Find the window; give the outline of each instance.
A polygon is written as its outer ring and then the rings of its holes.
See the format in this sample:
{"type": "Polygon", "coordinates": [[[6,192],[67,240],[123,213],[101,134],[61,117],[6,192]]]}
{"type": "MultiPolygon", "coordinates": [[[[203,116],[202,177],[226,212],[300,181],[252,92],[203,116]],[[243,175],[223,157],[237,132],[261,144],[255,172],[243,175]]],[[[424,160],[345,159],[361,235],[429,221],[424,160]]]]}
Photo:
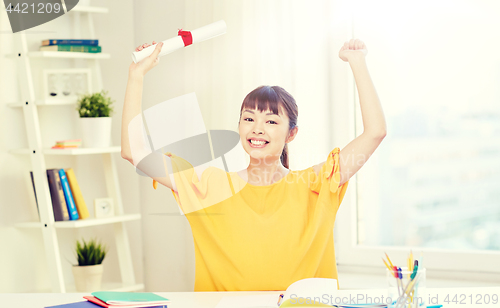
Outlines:
{"type": "MultiPolygon", "coordinates": [[[[417,256],[423,249],[427,267],[445,270],[463,269],[466,261],[470,270],[490,272],[500,270],[494,261],[500,257],[500,55],[500,3],[494,0],[432,1],[406,2],[385,0],[381,1],[355,1],[353,13],[353,37],[362,39],[368,47],[367,64],[385,113],[388,135],[374,154],[351,182],[351,209],[345,213],[355,225],[345,225],[337,229],[350,237],[338,236],[343,250],[340,254],[339,263],[383,266],[381,258],[385,250],[403,258],[412,247],[417,256]]],[[[358,97],[356,92],[356,134],[363,132],[358,97]]]]}

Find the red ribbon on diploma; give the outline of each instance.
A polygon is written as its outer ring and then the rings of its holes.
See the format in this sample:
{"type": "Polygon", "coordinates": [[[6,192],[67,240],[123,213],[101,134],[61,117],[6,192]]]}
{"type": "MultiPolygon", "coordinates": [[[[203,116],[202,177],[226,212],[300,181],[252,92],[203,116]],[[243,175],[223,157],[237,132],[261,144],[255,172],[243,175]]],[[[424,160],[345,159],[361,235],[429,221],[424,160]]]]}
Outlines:
{"type": "Polygon", "coordinates": [[[181,35],[185,47],[192,44],[192,36],[190,31],[184,31],[181,29],[179,29],[178,34],[180,37],[181,35]]]}

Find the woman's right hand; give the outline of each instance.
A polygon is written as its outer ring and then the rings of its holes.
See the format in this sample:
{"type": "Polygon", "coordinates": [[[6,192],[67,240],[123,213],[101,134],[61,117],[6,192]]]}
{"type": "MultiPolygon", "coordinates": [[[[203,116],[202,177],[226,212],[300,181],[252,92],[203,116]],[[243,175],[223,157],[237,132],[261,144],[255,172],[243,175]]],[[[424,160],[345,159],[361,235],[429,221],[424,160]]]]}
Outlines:
{"type": "MultiPolygon", "coordinates": [[[[129,75],[132,74],[137,75],[142,77],[151,69],[159,63],[159,59],[158,55],[160,52],[164,42],[160,42],[158,45],[154,40],[151,45],[156,45],[156,47],[151,55],[145,58],[137,63],[132,62],[129,68],[129,75]]],[[[147,47],[152,46],[146,43],[139,46],[134,50],[137,52],[142,50],[147,47]]]]}

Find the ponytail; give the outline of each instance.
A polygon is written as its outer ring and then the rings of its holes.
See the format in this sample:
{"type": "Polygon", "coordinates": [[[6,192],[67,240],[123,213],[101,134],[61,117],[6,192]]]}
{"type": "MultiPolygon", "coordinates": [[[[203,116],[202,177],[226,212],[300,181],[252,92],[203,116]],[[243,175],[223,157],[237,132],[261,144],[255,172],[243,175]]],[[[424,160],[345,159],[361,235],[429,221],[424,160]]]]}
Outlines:
{"type": "Polygon", "coordinates": [[[283,149],[280,159],[282,164],[285,168],[289,169],[289,165],[288,150],[288,143],[286,143],[283,149]]]}

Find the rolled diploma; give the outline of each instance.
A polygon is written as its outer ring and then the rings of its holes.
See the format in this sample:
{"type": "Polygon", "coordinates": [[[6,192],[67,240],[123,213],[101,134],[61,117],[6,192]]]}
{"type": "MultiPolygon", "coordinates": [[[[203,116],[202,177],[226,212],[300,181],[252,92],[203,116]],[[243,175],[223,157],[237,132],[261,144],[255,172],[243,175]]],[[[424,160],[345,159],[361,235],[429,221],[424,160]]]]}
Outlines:
{"type": "MultiPolygon", "coordinates": [[[[221,20],[216,22],[191,31],[192,39],[193,44],[218,36],[224,34],[226,31],[226,24],[224,20],[221,20]]],[[[164,45],[162,47],[159,57],[170,53],[181,48],[185,47],[181,36],[177,36],[170,39],[163,41],[164,45]]],[[[152,54],[156,46],[157,45],[152,45],[140,51],[132,53],[132,60],[136,63],[147,57],[152,54]]]]}

